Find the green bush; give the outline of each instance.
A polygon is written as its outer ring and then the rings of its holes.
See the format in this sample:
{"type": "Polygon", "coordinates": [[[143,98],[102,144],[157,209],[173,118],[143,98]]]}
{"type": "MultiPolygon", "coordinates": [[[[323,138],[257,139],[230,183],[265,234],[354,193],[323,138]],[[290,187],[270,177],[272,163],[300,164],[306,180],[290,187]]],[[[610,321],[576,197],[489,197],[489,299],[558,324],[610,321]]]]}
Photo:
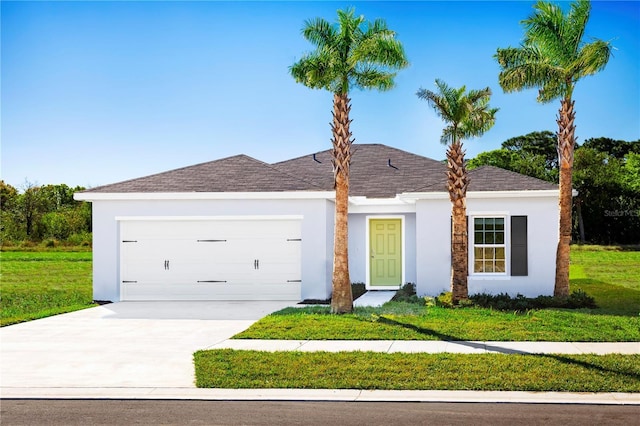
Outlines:
{"type": "Polygon", "coordinates": [[[43,244],[43,246],[48,248],[52,248],[56,246],[56,240],[54,239],[46,239],[48,240],[44,240],[42,244],[43,244]]]}
{"type": "Polygon", "coordinates": [[[416,287],[414,283],[407,283],[399,289],[391,300],[391,301],[398,302],[415,303],[413,304],[425,305],[425,299],[421,298],[416,295],[416,287]]]}
{"type": "Polygon", "coordinates": [[[568,298],[558,298],[551,296],[538,296],[534,298],[528,298],[520,294],[512,297],[505,293],[494,295],[484,293],[472,295],[469,299],[474,306],[504,311],[525,311],[535,309],[562,308],[567,309],[581,309],[586,308],[593,309],[597,307],[594,298],[590,296],[580,289],[572,292],[568,298]]]}
{"type": "Polygon", "coordinates": [[[352,283],[352,294],[353,300],[354,300],[361,296],[365,293],[367,292],[365,283],[352,283]]]}
{"type": "Polygon", "coordinates": [[[81,232],[72,234],[67,238],[66,242],[71,245],[75,246],[92,247],[92,234],[89,232],[81,232]]]}
{"type": "Polygon", "coordinates": [[[454,306],[452,300],[452,293],[450,292],[444,292],[435,298],[435,305],[439,307],[442,307],[451,308],[454,306]]]}
{"type": "Polygon", "coordinates": [[[593,297],[588,295],[587,293],[580,289],[579,289],[572,292],[567,300],[567,307],[570,309],[579,309],[586,308],[593,309],[598,308],[593,297]]]}

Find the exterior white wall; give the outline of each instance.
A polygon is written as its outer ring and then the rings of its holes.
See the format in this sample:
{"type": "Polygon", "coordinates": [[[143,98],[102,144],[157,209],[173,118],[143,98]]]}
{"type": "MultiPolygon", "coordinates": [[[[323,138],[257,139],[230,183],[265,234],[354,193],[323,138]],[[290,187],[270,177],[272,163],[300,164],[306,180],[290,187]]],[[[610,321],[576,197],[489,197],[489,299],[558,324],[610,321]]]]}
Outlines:
{"type": "Polygon", "coordinates": [[[178,200],[110,201],[102,200],[93,202],[93,262],[94,300],[119,301],[119,227],[116,217],[125,216],[206,216],[281,215],[302,215],[302,299],[325,299],[330,296],[331,276],[327,274],[327,257],[320,254],[327,252],[328,241],[332,244],[333,231],[326,228],[333,223],[333,216],[328,217],[333,204],[324,199],[314,200],[178,200]]]}
{"type": "MultiPolygon", "coordinates": [[[[471,199],[467,201],[467,212],[469,216],[480,214],[505,211],[509,216],[527,216],[528,276],[507,276],[503,278],[485,278],[470,274],[468,282],[469,288],[469,294],[484,293],[495,294],[505,292],[512,296],[519,294],[529,297],[534,297],[540,295],[552,295],[555,281],[555,260],[558,237],[558,225],[559,217],[557,196],[543,198],[493,199],[471,199]]],[[[509,273],[509,257],[506,264],[509,273]]],[[[509,254],[509,246],[507,246],[507,257],[509,254]]],[[[510,220],[507,216],[507,228],[510,220]]],[[[509,232],[507,232],[507,241],[509,241],[509,232]]],[[[470,261],[470,271],[472,270],[470,261]]]]}
{"type": "MultiPolygon", "coordinates": [[[[377,216],[384,217],[389,217],[389,214],[349,214],[349,269],[351,281],[365,283],[366,279],[367,257],[370,251],[366,246],[367,218],[373,218],[377,216]]],[[[405,232],[403,243],[403,252],[405,269],[404,274],[406,282],[416,283],[416,215],[413,213],[396,214],[392,217],[401,217],[404,222],[405,232]]]]}
{"type": "MultiPolygon", "coordinates": [[[[324,260],[326,277],[325,284],[325,291],[326,297],[320,298],[321,299],[326,299],[330,298],[332,291],[333,261],[334,239],[334,227],[335,205],[333,201],[325,200],[325,216],[326,220],[324,225],[325,231],[325,238],[326,246],[324,251],[325,255],[324,260]]],[[[311,255],[318,256],[323,252],[319,249],[311,255]]]]}
{"type": "MultiPolygon", "coordinates": [[[[93,201],[93,265],[94,299],[119,301],[119,239],[117,216],[189,216],[302,215],[302,299],[328,299],[331,294],[334,222],[334,202],[326,199],[253,200],[247,199],[202,199],[196,200],[182,199],[178,200],[129,200],[123,201],[105,200],[93,201]]],[[[528,296],[553,293],[555,270],[555,253],[558,236],[558,218],[557,195],[544,197],[480,198],[467,197],[467,210],[469,215],[479,215],[500,212],[507,216],[524,215],[528,217],[528,277],[481,277],[470,275],[469,280],[469,294],[506,292],[512,295],[519,293],[528,296]]],[[[379,216],[403,216],[405,231],[404,252],[405,256],[405,281],[416,283],[418,295],[436,295],[449,289],[451,260],[450,255],[450,225],[451,205],[448,198],[437,199],[418,199],[414,205],[407,205],[396,213],[389,211],[379,216]],[[410,206],[415,208],[415,213],[407,211],[410,206]]],[[[360,208],[357,213],[349,214],[350,273],[352,282],[366,282],[366,245],[366,218],[379,213],[366,213],[367,208],[360,208]]]]}
{"type": "MultiPolygon", "coordinates": [[[[528,276],[482,276],[470,274],[468,281],[469,294],[484,293],[496,294],[505,292],[513,296],[519,293],[529,297],[541,295],[552,295],[555,277],[555,255],[558,238],[558,207],[557,196],[545,197],[497,198],[467,198],[467,212],[469,216],[500,213],[506,215],[509,223],[509,216],[527,216],[528,220],[527,232],[528,236],[528,276]]],[[[434,199],[416,201],[417,294],[434,296],[449,290],[451,261],[450,226],[451,204],[448,199],[432,200],[434,199]]],[[[470,272],[473,267],[469,258],[470,272]]],[[[507,253],[511,252],[508,244],[507,253]]]]}
{"type": "Polygon", "coordinates": [[[448,199],[440,200],[416,200],[416,291],[418,295],[437,295],[444,291],[448,291],[450,284],[450,267],[451,263],[450,244],[451,234],[450,227],[451,203],[448,199]]]}

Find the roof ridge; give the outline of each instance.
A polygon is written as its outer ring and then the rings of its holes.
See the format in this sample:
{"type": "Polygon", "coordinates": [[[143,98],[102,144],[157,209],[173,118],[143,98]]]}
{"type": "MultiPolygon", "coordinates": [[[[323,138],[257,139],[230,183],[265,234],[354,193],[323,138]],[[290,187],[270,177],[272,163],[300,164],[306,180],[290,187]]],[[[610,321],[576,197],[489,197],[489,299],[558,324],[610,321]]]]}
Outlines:
{"type": "MultiPolygon", "coordinates": [[[[356,151],[359,147],[372,146],[378,146],[386,148],[416,157],[418,157],[435,162],[436,163],[440,163],[440,161],[418,154],[402,149],[392,146],[380,143],[353,143],[352,145],[356,151]]],[[[324,150],[318,151],[292,158],[276,162],[270,165],[278,165],[280,164],[298,160],[311,156],[316,155],[323,153],[329,152],[333,149],[329,148],[324,150]]]]}
{"type": "Polygon", "coordinates": [[[324,188],[316,183],[302,178],[289,173],[275,166],[276,162],[272,164],[264,162],[260,160],[255,160],[257,161],[268,167],[273,170],[279,173],[300,181],[311,185],[321,190],[324,190],[324,188]]]}
{"type": "Polygon", "coordinates": [[[311,156],[326,152],[331,151],[331,149],[326,149],[326,150],[314,152],[310,154],[301,155],[297,157],[284,160],[273,163],[269,163],[271,164],[269,165],[276,166],[280,164],[302,159],[311,156]]]}

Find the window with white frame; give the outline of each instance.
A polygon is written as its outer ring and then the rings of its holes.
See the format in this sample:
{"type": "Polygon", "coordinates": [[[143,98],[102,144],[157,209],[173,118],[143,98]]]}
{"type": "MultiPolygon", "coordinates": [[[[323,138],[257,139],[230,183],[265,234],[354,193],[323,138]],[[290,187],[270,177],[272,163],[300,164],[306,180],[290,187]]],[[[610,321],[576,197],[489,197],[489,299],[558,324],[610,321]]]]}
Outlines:
{"type": "Polygon", "coordinates": [[[473,217],[473,273],[478,274],[506,274],[506,256],[505,217],[473,217]]]}

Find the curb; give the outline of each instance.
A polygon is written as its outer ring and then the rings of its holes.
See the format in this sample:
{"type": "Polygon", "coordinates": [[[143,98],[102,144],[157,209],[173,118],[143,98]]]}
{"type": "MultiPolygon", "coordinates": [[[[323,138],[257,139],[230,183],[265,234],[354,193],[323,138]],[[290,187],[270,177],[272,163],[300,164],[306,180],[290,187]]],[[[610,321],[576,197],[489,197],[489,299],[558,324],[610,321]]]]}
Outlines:
{"type": "Polygon", "coordinates": [[[640,405],[640,393],[589,393],[543,392],[493,391],[453,391],[419,390],[402,391],[396,390],[368,390],[346,389],[342,390],[320,389],[211,389],[189,388],[156,388],[1,388],[0,399],[107,399],[152,400],[264,401],[332,401],[355,402],[439,402],[472,403],[517,403],[540,404],[586,404],[609,405],[640,405]]]}

